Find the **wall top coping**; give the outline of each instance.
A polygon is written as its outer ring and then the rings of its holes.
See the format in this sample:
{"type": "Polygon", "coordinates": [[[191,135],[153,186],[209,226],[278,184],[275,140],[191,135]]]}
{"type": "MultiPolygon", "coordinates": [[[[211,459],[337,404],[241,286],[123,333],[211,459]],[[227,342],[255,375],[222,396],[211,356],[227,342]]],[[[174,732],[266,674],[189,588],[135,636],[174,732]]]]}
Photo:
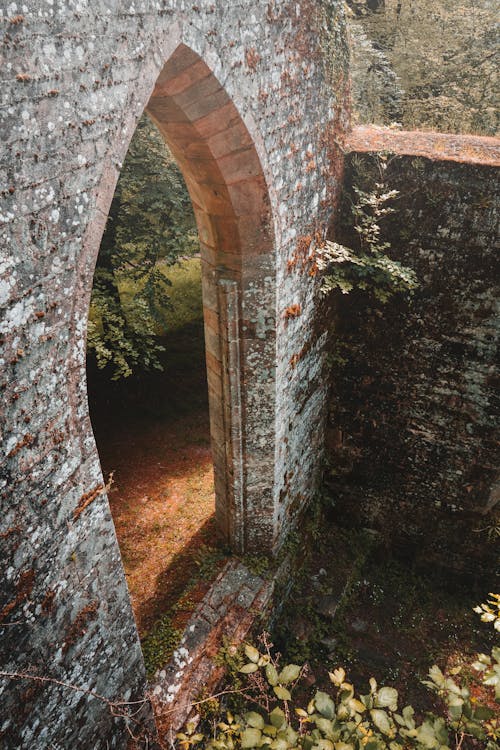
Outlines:
{"type": "Polygon", "coordinates": [[[368,126],[355,127],[346,137],[345,148],[347,152],[367,152],[386,151],[394,154],[425,157],[437,161],[449,161],[490,166],[500,166],[500,138],[471,135],[452,134],[421,131],[403,131],[386,127],[368,126]]]}

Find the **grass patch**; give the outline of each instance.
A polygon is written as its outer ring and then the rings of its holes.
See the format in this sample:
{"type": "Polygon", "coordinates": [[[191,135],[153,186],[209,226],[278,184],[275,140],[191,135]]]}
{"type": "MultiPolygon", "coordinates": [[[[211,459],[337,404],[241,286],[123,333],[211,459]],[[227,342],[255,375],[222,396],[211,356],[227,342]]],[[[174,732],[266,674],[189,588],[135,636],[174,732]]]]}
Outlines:
{"type": "MultiPolygon", "coordinates": [[[[199,257],[191,257],[182,260],[173,265],[159,263],[163,273],[172,284],[165,287],[170,300],[171,308],[163,311],[165,326],[158,324],[156,328],[157,335],[162,336],[170,332],[177,331],[190,324],[203,318],[201,271],[201,262],[199,257]]],[[[133,297],[140,289],[140,285],[124,279],[119,279],[118,283],[122,304],[125,311],[130,305],[133,297]]]]}

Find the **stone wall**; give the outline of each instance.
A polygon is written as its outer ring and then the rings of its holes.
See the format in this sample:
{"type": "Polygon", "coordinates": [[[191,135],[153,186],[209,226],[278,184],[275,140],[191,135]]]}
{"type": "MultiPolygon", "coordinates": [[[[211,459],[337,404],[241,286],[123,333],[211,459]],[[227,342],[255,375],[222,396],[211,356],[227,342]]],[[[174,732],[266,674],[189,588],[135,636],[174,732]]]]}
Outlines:
{"type": "MultiPolygon", "coordinates": [[[[307,272],[315,232],[324,230],[338,184],[327,135],[344,130],[347,53],[340,1],[292,2],[148,0],[122,1],[55,0],[44,4],[29,0],[21,6],[13,2],[0,11],[2,43],[0,267],[2,428],[0,541],[2,566],[0,639],[4,672],[20,674],[23,670],[116,700],[136,700],[143,695],[145,680],[143,662],[88,414],[85,375],[85,329],[95,259],[119,170],[135,127],[156,85],[177,83],[181,88],[166,90],[165,105],[178,104],[200,137],[195,143],[208,149],[217,169],[207,176],[180,137],[175,144],[192,170],[191,191],[200,188],[200,201],[212,191],[208,232],[217,225],[217,184],[241,224],[235,227],[235,253],[249,248],[244,207],[257,195],[266,205],[245,215],[254,247],[261,227],[265,252],[256,285],[249,256],[239,256],[237,339],[240,353],[219,351],[223,368],[239,359],[243,397],[240,427],[245,535],[243,547],[276,551],[302,506],[311,498],[317,483],[325,396],[318,339],[312,336],[316,279],[307,272]],[[239,167],[251,169],[260,189],[245,195],[245,175],[236,174],[238,142],[232,144],[226,172],[209,128],[203,140],[200,120],[212,113],[216,120],[225,102],[237,117],[237,133],[248,136],[251,147],[239,167]],[[192,100],[182,100],[182,81],[176,78],[186,58],[161,78],[165,65],[181,47],[196,58],[187,66],[207,71],[205,84],[192,100]],[[210,104],[209,111],[198,111],[200,96],[210,104]]],[[[125,747],[125,728],[102,700],[53,682],[36,682],[17,677],[1,681],[0,741],[5,748],[125,747]]],[[[233,461],[235,401],[219,406],[229,421],[221,432],[232,440],[222,461],[233,461]]],[[[214,266],[223,279],[235,280],[219,257],[214,266]]],[[[226,343],[234,345],[234,318],[228,317],[226,343]]],[[[228,251],[217,235],[215,249],[228,251]]],[[[234,378],[225,381],[234,397],[234,378]]]]}
{"type": "Polygon", "coordinates": [[[382,221],[382,239],[391,242],[390,256],[415,270],[420,284],[412,299],[395,298],[383,307],[354,292],[339,303],[335,337],[352,345],[345,366],[334,365],[329,437],[330,474],[329,483],[337,516],[343,522],[374,526],[383,532],[388,543],[422,562],[444,564],[471,573],[480,573],[479,561],[490,567],[497,554],[497,543],[487,543],[487,534],[474,531],[490,526],[498,509],[498,338],[500,323],[498,312],[498,176],[498,142],[486,139],[385,131],[363,128],[350,137],[351,149],[368,153],[350,153],[346,165],[346,193],[336,237],[346,244],[356,243],[349,204],[353,183],[370,192],[379,176],[376,150],[388,152],[387,186],[400,192],[392,204],[396,212],[382,221]]]}

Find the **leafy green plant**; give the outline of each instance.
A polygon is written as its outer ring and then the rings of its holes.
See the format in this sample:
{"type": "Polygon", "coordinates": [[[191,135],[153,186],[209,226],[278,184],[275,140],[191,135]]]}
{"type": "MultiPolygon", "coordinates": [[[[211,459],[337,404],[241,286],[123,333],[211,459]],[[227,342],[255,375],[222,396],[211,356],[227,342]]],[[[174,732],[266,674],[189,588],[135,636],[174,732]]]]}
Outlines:
{"type": "MultiPolygon", "coordinates": [[[[208,732],[194,720],[176,737],[183,750],[200,745],[207,750],[249,750],[254,747],[275,750],[449,750],[460,750],[466,741],[470,747],[483,747],[487,750],[499,750],[500,721],[487,693],[483,702],[471,694],[471,688],[461,684],[455,679],[460,667],[445,675],[437,665],[432,666],[424,683],[439,697],[444,707],[444,715],[439,716],[429,713],[419,720],[411,704],[400,708],[398,691],[394,687],[380,686],[374,678],[369,678],[369,692],[358,694],[341,666],[328,674],[332,687],[329,692],[317,690],[310,700],[301,701],[294,696],[304,694],[303,678],[307,672],[307,667],[294,664],[279,665],[279,656],[272,655],[271,646],[265,633],[261,638],[264,649],[260,650],[248,642],[244,647],[244,664],[241,651],[233,650],[237,657],[232,664],[233,671],[237,670],[235,686],[219,695],[238,694],[242,711],[227,710],[212,718],[212,730],[208,732]],[[241,675],[246,676],[246,683],[242,682],[241,675]]],[[[472,667],[482,675],[481,684],[486,691],[494,690],[495,700],[500,703],[500,648],[494,647],[491,656],[480,654],[472,667]]],[[[500,600],[500,595],[490,594],[491,600],[476,609],[487,622],[496,622],[500,600]]]]}
{"type": "Polygon", "coordinates": [[[146,669],[148,676],[153,676],[157,669],[163,666],[168,660],[178,645],[182,636],[182,632],[172,624],[172,620],[170,616],[165,616],[156,622],[151,631],[142,639],[141,643],[146,669]]]}
{"type": "MultiPolygon", "coordinates": [[[[489,750],[498,747],[494,741],[500,740],[500,725],[495,717],[495,711],[488,706],[480,703],[472,697],[469,687],[461,685],[450,676],[443,673],[438,666],[434,665],[429,671],[429,679],[423,683],[439,696],[446,706],[448,727],[455,733],[455,747],[460,747],[466,736],[487,742],[489,750]]],[[[475,662],[473,666],[478,665],[485,670],[492,664],[490,658],[480,654],[479,659],[485,658],[489,663],[483,665],[482,661],[475,662]]],[[[493,649],[497,656],[500,656],[500,649],[493,649]]],[[[484,679],[482,684],[494,684],[484,679]]],[[[500,699],[500,690],[496,698],[500,699]]]]}
{"type": "Polygon", "coordinates": [[[136,369],[162,369],[158,354],[163,350],[156,334],[158,327],[167,328],[166,314],[170,307],[168,288],[171,282],[165,272],[181,256],[189,256],[198,251],[198,242],[191,202],[180,171],[153,123],[144,115],[140,120],[126,156],[111,206],[98,257],[91,300],[87,341],[87,349],[94,354],[99,369],[108,367],[112,380],[127,377],[136,369]]]}
{"type": "Polygon", "coordinates": [[[428,717],[419,725],[415,722],[414,709],[408,706],[398,712],[398,694],[395,688],[379,686],[374,678],[370,679],[369,693],[357,696],[354,686],[346,680],[345,671],[341,668],[329,673],[332,689],[331,693],[318,690],[305,706],[295,705],[292,694],[305,669],[297,664],[287,664],[281,668],[268,649],[263,653],[248,643],[244,650],[248,660],[239,671],[251,677],[248,698],[255,708],[239,715],[227,712],[223,720],[218,722],[211,738],[193,728],[177,736],[183,748],[187,748],[200,743],[213,750],[265,748],[272,750],[288,750],[295,747],[310,750],[398,750],[405,747],[443,748],[448,746],[448,735],[445,720],[428,717]]]}
{"type": "Polygon", "coordinates": [[[475,612],[481,615],[481,619],[483,622],[492,623],[495,630],[500,632],[500,594],[491,593],[488,595],[492,598],[485,603],[482,603],[474,608],[475,612]]]}
{"type": "Polygon", "coordinates": [[[388,164],[384,157],[379,157],[378,164],[381,177],[370,194],[357,187],[353,187],[357,200],[352,206],[352,214],[358,239],[358,249],[353,249],[337,242],[327,241],[324,247],[320,249],[317,264],[319,269],[324,272],[321,289],[325,295],[337,290],[345,294],[357,289],[371,293],[378,301],[385,303],[390,297],[399,292],[410,292],[418,286],[417,278],[413,270],[390,258],[387,254],[391,244],[382,240],[380,222],[383,218],[396,211],[388,203],[399,195],[397,190],[388,190],[383,177],[388,164]]]}

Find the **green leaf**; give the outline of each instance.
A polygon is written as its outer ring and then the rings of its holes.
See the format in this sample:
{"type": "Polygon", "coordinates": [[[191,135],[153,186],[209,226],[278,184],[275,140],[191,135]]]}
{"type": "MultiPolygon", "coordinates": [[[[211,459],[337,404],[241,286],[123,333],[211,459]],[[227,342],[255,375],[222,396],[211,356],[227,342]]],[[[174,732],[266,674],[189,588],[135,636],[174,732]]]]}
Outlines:
{"type": "Polygon", "coordinates": [[[449,740],[445,721],[442,717],[438,717],[434,722],[434,730],[436,738],[441,745],[447,745],[449,740]]]}
{"type": "Polygon", "coordinates": [[[290,726],[289,725],[286,729],[285,733],[286,739],[289,744],[289,746],[294,747],[298,739],[298,733],[290,726]]]}
{"type": "Polygon", "coordinates": [[[314,721],[317,728],[329,739],[333,739],[333,723],[332,721],[321,716],[317,716],[314,721]]]}
{"type": "Polygon", "coordinates": [[[441,670],[437,665],[433,665],[429,670],[429,676],[432,682],[438,687],[442,689],[445,685],[446,680],[441,670]]]}
{"type": "Polygon", "coordinates": [[[313,746],[319,750],[334,750],[334,745],[330,740],[326,739],[319,739],[315,741],[315,745],[313,746]]]}
{"type": "Polygon", "coordinates": [[[335,716],[335,705],[331,697],[327,693],[320,691],[318,691],[315,696],[314,700],[316,708],[321,715],[326,718],[332,720],[335,716]]]}
{"type": "Polygon", "coordinates": [[[338,687],[344,682],[346,675],[344,668],[336,668],[333,672],[329,672],[329,677],[332,683],[338,687]]]}
{"type": "Polygon", "coordinates": [[[410,729],[414,729],[415,725],[414,716],[415,712],[413,706],[407,706],[403,708],[402,713],[404,719],[406,723],[406,726],[410,729]]]}
{"type": "Polygon", "coordinates": [[[278,678],[278,682],[284,685],[289,684],[294,681],[299,677],[301,671],[301,667],[295,664],[291,664],[285,666],[281,671],[278,678]]]}
{"type": "Polygon", "coordinates": [[[282,709],[276,707],[269,715],[269,719],[272,725],[278,730],[282,727],[285,722],[285,715],[282,709]]]}
{"type": "Polygon", "coordinates": [[[462,704],[458,704],[456,705],[448,706],[448,711],[451,719],[457,721],[455,720],[459,720],[462,715],[462,704]]]}
{"type": "Polygon", "coordinates": [[[360,701],[354,698],[353,698],[348,701],[348,705],[350,709],[354,712],[359,713],[361,713],[365,712],[366,708],[364,704],[360,701]]]}
{"type": "Polygon", "coordinates": [[[255,712],[247,712],[244,717],[245,721],[250,727],[257,728],[261,730],[264,728],[265,723],[263,717],[259,714],[255,712]]]}
{"type": "Polygon", "coordinates": [[[367,694],[369,695],[360,695],[360,699],[366,708],[373,708],[374,704],[374,700],[372,694],[367,694]]]}
{"type": "Polygon", "coordinates": [[[276,696],[281,700],[287,700],[285,701],[291,700],[291,695],[287,688],[278,685],[273,687],[273,690],[276,696]]]}
{"type": "Polygon", "coordinates": [[[272,741],[270,746],[272,750],[287,750],[290,746],[285,736],[278,736],[272,741]]]}
{"type": "Polygon", "coordinates": [[[239,672],[246,674],[250,674],[255,672],[259,669],[258,668],[257,664],[253,663],[247,663],[239,669],[239,672]]]}
{"type": "Polygon", "coordinates": [[[340,691],[338,696],[341,702],[347,703],[353,698],[354,694],[354,686],[348,683],[343,683],[340,691]]]}
{"type": "Polygon", "coordinates": [[[241,734],[241,748],[244,750],[249,748],[253,748],[258,747],[261,739],[262,735],[260,730],[256,728],[249,728],[244,730],[241,734]]]}
{"type": "Polygon", "coordinates": [[[258,663],[260,656],[259,652],[256,648],[249,644],[244,645],[244,650],[246,655],[250,660],[252,662],[256,664],[258,663]]]}
{"type": "Polygon", "coordinates": [[[265,669],[266,677],[268,682],[271,686],[275,686],[278,682],[278,674],[277,670],[274,665],[268,664],[265,669]]]}
{"type": "Polygon", "coordinates": [[[263,732],[264,734],[269,736],[271,737],[275,737],[277,733],[277,728],[274,726],[266,724],[264,727],[263,732]]]}
{"type": "Polygon", "coordinates": [[[387,714],[385,711],[378,709],[370,709],[370,716],[375,726],[384,734],[388,736],[392,736],[394,732],[391,723],[387,714]]]}
{"type": "Polygon", "coordinates": [[[431,750],[439,747],[440,743],[437,738],[435,733],[433,724],[429,720],[425,720],[421,726],[416,730],[416,735],[417,741],[425,747],[431,750]]]}
{"type": "Polygon", "coordinates": [[[397,711],[398,693],[396,689],[389,687],[383,687],[379,689],[375,699],[375,706],[381,708],[388,707],[392,711],[397,711]]]}

